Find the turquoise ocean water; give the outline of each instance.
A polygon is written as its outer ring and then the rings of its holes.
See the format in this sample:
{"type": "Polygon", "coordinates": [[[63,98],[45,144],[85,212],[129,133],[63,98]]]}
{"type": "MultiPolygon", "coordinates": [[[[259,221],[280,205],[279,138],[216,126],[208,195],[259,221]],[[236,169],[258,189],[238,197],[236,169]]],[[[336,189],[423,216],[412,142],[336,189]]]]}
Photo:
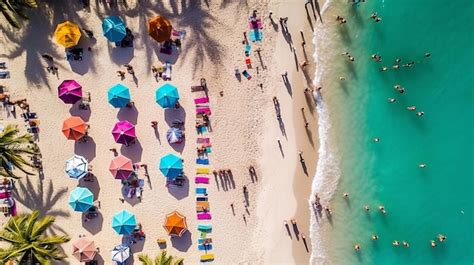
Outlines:
{"type": "MultiPolygon", "coordinates": [[[[331,85],[332,89],[338,89],[337,98],[330,103],[337,104],[337,113],[332,113],[333,132],[338,145],[340,172],[338,187],[330,204],[334,211],[328,255],[333,264],[384,264],[444,264],[449,265],[474,264],[474,97],[474,0],[441,1],[437,0],[386,0],[382,1],[368,1],[355,8],[345,3],[339,13],[347,18],[346,29],[341,30],[341,52],[347,50],[356,58],[354,63],[344,62],[341,73],[347,78],[342,85],[331,85]],[[409,248],[391,246],[393,240],[406,241],[410,244],[409,248]],[[413,112],[407,110],[407,106],[415,106],[426,114],[420,118],[413,112]],[[375,10],[383,20],[376,24],[369,16],[375,10]],[[400,70],[392,70],[396,58],[401,58],[400,70]],[[382,62],[375,62],[370,58],[375,52],[382,57],[382,62]],[[400,94],[394,88],[397,83],[405,88],[405,94],[400,94]],[[436,237],[441,233],[447,237],[446,243],[440,243],[436,237]],[[388,212],[385,216],[378,211],[378,205],[384,205],[388,212]],[[354,243],[359,243],[363,249],[359,254],[353,250],[354,243]],[[401,66],[410,61],[416,62],[411,68],[401,66]],[[343,192],[350,192],[350,198],[346,201],[342,196],[343,192]],[[432,239],[438,242],[436,249],[429,246],[432,239]],[[370,206],[370,212],[366,214],[362,207],[366,204],[370,206]],[[379,236],[378,242],[370,240],[373,233],[379,236]],[[422,162],[428,165],[423,170],[417,166],[422,162]],[[388,103],[387,98],[396,98],[396,103],[388,103]],[[389,71],[381,72],[383,66],[389,67],[389,71]],[[427,51],[432,54],[430,58],[423,56],[427,51]],[[374,142],[373,137],[380,137],[380,142],[374,142]]],[[[344,58],[341,54],[338,61],[344,58]]]]}

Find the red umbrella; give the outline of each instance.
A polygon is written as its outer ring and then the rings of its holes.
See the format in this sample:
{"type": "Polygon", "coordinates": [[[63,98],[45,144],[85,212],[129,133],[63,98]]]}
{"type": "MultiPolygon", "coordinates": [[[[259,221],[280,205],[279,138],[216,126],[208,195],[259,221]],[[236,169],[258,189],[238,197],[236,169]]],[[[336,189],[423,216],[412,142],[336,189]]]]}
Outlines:
{"type": "Polygon", "coordinates": [[[81,238],[73,243],[73,256],[77,258],[80,262],[85,262],[92,261],[95,256],[97,252],[97,248],[94,242],[90,240],[85,238],[81,238]]]}
{"type": "Polygon", "coordinates": [[[124,179],[122,180],[128,179],[133,172],[134,172],[133,165],[132,161],[128,158],[122,155],[120,155],[112,159],[112,160],[109,167],[109,170],[115,178],[116,179],[124,179]]]}

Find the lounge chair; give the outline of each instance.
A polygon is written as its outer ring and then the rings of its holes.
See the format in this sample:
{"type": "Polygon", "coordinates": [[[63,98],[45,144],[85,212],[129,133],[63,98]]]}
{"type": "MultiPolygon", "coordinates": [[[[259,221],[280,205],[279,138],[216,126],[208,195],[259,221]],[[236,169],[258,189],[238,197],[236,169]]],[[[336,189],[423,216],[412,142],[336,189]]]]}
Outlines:
{"type": "Polygon", "coordinates": [[[202,98],[198,98],[194,99],[195,104],[198,104],[209,103],[209,98],[207,97],[200,97],[202,98]]]}
{"type": "Polygon", "coordinates": [[[252,68],[251,59],[250,58],[246,58],[245,60],[245,64],[246,64],[248,69],[251,69],[252,68]]]}
{"type": "Polygon", "coordinates": [[[195,179],[195,183],[198,184],[209,184],[209,178],[203,177],[196,177],[195,179]]]}
{"type": "Polygon", "coordinates": [[[206,159],[197,158],[196,160],[196,164],[203,165],[209,165],[209,161],[210,160],[206,159]]]}
{"type": "Polygon", "coordinates": [[[210,173],[210,169],[208,168],[206,168],[200,167],[196,169],[196,173],[199,174],[208,174],[210,173]]]}
{"type": "Polygon", "coordinates": [[[245,47],[245,56],[250,56],[251,46],[247,43],[245,47]]]}
{"type": "Polygon", "coordinates": [[[208,233],[212,232],[212,225],[210,224],[198,224],[197,228],[198,230],[199,231],[208,233]]]}
{"type": "Polygon", "coordinates": [[[215,260],[214,259],[214,254],[204,254],[203,256],[202,254],[200,258],[201,262],[206,262],[215,260]]]}
{"type": "Polygon", "coordinates": [[[208,198],[206,197],[196,197],[196,201],[199,202],[207,202],[208,200],[208,198]]]}
{"type": "Polygon", "coordinates": [[[207,195],[207,189],[205,188],[196,188],[195,192],[197,193],[195,194],[202,195],[207,195]]]}
{"type": "Polygon", "coordinates": [[[242,73],[243,76],[244,74],[244,78],[245,77],[249,80],[251,80],[252,77],[251,76],[247,70],[244,70],[242,73]]]}
{"type": "Polygon", "coordinates": [[[197,219],[200,220],[211,220],[212,218],[211,214],[209,213],[201,213],[197,214],[197,219]]]}
{"type": "Polygon", "coordinates": [[[198,144],[209,143],[210,143],[210,139],[208,138],[201,138],[203,137],[199,138],[198,137],[197,142],[198,144]]]}
{"type": "Polygon", "coordinates": [[[10,77],[10,72],[8,71],[1,71],[0,74],[0,79],[5,79],[10,77]]]}
{"type": "Polygon", "coordinates": [[[253,29],[255,30],[251,30],[249,34],[249,37],[252,42],[258,41],[262,41],[263,37],[263,35],[262,31],[261,31],[257,29],[253,29]]]}

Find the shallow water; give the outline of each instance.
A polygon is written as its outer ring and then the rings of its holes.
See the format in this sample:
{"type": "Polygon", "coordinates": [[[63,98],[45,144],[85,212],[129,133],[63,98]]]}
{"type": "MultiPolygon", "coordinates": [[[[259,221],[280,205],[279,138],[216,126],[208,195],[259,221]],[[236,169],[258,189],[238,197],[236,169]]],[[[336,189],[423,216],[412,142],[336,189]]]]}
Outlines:
{"type": "MultiPolygon", "coordinates": [[[[337,191],[331,203],[334,213],[331,231],[331,243],[328,254],[334,264],[472,264],[474,260],[474,206],[473,187],[474,167],[472,162],[474,157],[473,98],[474,71],[473,26],[474,2],[466,0],[446,1],[420,0],[415,1],[400,0],[396,1],[369,1],[357,7],[347,5],[339,11],[349,22],[339,30],[341,43],[356,59],[354,63],[345,62],[339,73],[347,79],[331,85],[337,98],[332,101],[333,108],[339,110],[331,116],[333,138],[337,140],[340,178],[337,191]],[[431,249],[429,242],[440,234],[446,235],[447,241],[431,249]],[[391,70],[396,58],[402,59],[401,65],[413,60],[415,66],[391,70]],[[410,248],[392,246],[392,240],[409,241],[410,248]],[[420,117],[405,108],[416,105],[418,111],[423,111],[425,115],[420,117]],[[376,10],[383,21],[376,23],[369,16],[376,10]],[[375,53],[382,55],[382,62],[375,62],[369,58],[375,53]],[[376,208],[383,203],[389,214],[384,216],[376,208]],[[405,87],[405,94],[400,94],[394,88],[397,83],[405,87]],[[363,250],[358,254],[353,251],[354,243],[359,243],[363,250]],[[342,197],[342,192],[350,192],[350,198],[347,202],[342,197]],[[362,207],[367,203],[371,208],[370,213],[365,213],[362,207]],[[379,241],[371,241],[370,237],[375,232],[379,237],[379,241]],[[388,97],[397,99],[396,103],[388,103],[388,97]],[[427,167],[422,169],[417,166],[421,163],[427,163],[427,167]],[[380,69],[385,65],[390,69],[384,73],[380,69]],[[425,52],[430,52],[433,56],[425,58],[425,52]],[[374,142],[373,137],[379,137],[381,142],[374,142]]],[[[337,60],[345,60],[340,54],[337,60]]]]}

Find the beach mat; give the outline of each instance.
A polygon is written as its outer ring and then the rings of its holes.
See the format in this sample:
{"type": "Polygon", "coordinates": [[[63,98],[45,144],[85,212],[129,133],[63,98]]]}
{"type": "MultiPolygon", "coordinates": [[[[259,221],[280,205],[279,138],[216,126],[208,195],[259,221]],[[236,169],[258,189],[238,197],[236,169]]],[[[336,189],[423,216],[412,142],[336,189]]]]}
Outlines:
{"type": "Polygon", "coordinates": [[[210,160],[206,159],[197,158],[196,160],[196,164],[203,165],[209,165],[209,161],[210,160]]]}
{"type": "Polygon", "coordinates": [[[197,214],[197,219],[200,220],[211,220],[212,218],[211,214],[207,213],[199,213],[201,214],[197,214]]]}
{"type": "Polygon", "coordinates": [[[196,188],[195,192],[197,193],[195,194],[202,195],[206,195],[207,193],[207,189],[205,188],[196,188]]]}
{"type": "Polygon", "coordinates": [[[196,197],[196,201],[199,202],[204,202],[208,201],[208,198],[206,197],[196,197]]]}
{"type": "Polygon", "coordinates": [[[212,249],[212,244],[203,245],[201,244],[199,245],[198,246],[198,250],[203,251],[213,250],[212,249]]]}
{"type": "Polygon", "coordinates": [[[253,30],[251,30],[249,34],[249,37],[252,42],[258,41],[262,41],[263,37],[263,35],[262,31],[261,31],[257,29],[253,30]]]}
{"type": "Polygon", "coordinates": [[[205,138],[202,137],[198,138],[197,139],[197,144],[199,144],[210,143],[210,139],[209,138],[205,138]]]}
{"type": "Polygon", "coordinates": [[[212,225],[210,224],[198,224],[197,228],[199,231],[208,233],[212,231],[212,225]]]}
{"type": "Polygon", "coordinates": [[[205,177],[196,177],[195,179],[195,183],[198,184],[209,184],[209,178],[205,177]]]}
{"type": "Polygon", "coordinates": [[[210,173],[210,169],[208,168],[200,167],[196,169],[196,174],[208,174],[210,173]]]}

